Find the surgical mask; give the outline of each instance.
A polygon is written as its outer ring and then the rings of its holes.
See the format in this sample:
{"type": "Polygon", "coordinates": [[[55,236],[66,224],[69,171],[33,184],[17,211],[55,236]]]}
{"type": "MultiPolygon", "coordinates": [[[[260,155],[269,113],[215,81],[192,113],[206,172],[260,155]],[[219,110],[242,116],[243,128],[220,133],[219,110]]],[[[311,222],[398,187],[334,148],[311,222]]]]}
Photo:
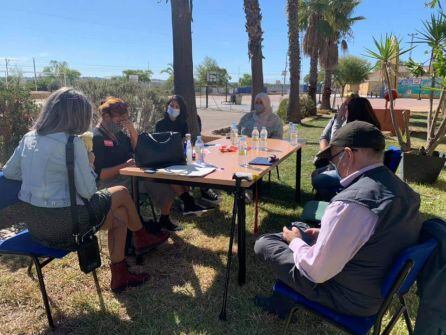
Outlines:
{"type": "Polygon", "coordinates": [[[265,108],[262,104],[255,104],[254,107],[256,113],[259,114],[263,112],[265,108]]]}
{"type": "Polygon", "coordinates": [[[175,120],[180,114],[180,109],[173,108],[169,106],[167,109],[167,113],[171,119],[171,120],[175,120]]]}
{"type": "Polygon", "coordinates": [[[338,160],[338,161],[337,165],[331,162],[331,164],[334,168],[339,176],[341,176],[339,172],[338,166],[342,160],[345,154],[345,151],[343,151],[338,160]]]}

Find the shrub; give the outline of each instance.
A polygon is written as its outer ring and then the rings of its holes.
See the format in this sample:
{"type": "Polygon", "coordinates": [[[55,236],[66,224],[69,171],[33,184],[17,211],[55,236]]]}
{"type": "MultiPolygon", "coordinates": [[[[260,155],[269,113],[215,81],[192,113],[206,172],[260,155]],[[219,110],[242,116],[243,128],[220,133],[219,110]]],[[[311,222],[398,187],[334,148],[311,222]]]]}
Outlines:
{"type": "Polygon", "coordinates": [[[34,119],[37,115],[38,107],[33,101],[25,85],[20,83],[20,81],[11,81],[8,88],[0,83],[0,166],[4,164],[10,157],[21,138],[29,129],[32,125],[34,119]]]}
{"type": "MultiPolygon", "coordinates": [[[[301,118],[309,117],[311,115],[310,111],[315,108],[315,106],[314,102],[310,99],[309,99],[307,95],[301,95],[300,98],[300,104],[301,118]]],[[[277,111],[277,115],[281,118],[283,122],[287,122],[287,120],[288,98],[284,98],[280,103],[277,111]]]]}
{"type": "MultiPolygon", "coordinates": [[[[129,104],[129,113],[132,120],[136,122],[139,131],[153,131],[155,122],[162,118],[167,100],[167,98],[158,92],[148,88],[148,86],[142,83],[130,82],[122,79],[100,80],[88,79],[90,80],[80,80],[76,82],[74,86],[88,96],[95,107],[99,106],[101,100],[109,96],[114,96],[122,99],[129,104]]],[[[99,115],[95,114],[94,122],[98,121],[99,115]]]]}

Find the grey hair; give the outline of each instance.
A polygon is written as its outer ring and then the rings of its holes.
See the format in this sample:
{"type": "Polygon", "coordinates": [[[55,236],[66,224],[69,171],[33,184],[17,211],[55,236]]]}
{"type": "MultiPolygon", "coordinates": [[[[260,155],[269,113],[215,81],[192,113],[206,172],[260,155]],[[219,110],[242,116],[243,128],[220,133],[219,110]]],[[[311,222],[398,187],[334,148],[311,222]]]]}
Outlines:
{"type": "Polygon", "coordinates": [[[72,88],[64,87],[53,93],[47,98],[33,127],[39,135],[46,135],[58,132],[64,132],[68,134],[81,134],[90,129],[92,117],[92,105],[83,93],[72,88]]]}

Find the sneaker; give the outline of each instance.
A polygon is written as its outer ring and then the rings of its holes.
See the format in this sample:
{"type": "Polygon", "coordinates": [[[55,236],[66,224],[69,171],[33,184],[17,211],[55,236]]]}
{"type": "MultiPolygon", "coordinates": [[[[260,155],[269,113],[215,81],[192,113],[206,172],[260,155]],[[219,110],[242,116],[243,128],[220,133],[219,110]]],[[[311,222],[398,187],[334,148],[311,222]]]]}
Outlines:
{"type": "Polygon", "coordinates": [[[183,230],[183,228],[175,224],[171,221],[169,216],[161,216],[159,223],[161,227],[169,231],[179,231],[183,230]]]}
{"type": "Polygon", "coordinates": [[[201,216],[202,214],[212,210],[215,208],[202,206],[195,203],[193,203],[191,204],[186,206],[185,204],[183,211],[183,216],[193,215],[197,216],[201,216]]]}
{"type": "Polygon", "coordinates": [[[294,305],[293,303],[289,301],[279,297],[273,293],[273,295],[269,297],[255,296],[254,300],[254,304],[259,307],[263,310],[268,313],[277,315],[281,319],[287,319],[288,315],[290,311],[294,305]]]}
{"type": "Polygon", "coordinates": [[[209,203],[213,205],[216,205],[220,203],[221,201],[218,194],[213,190],[211,189],[201,189],[201,200],[204,202],[209,203]]]}

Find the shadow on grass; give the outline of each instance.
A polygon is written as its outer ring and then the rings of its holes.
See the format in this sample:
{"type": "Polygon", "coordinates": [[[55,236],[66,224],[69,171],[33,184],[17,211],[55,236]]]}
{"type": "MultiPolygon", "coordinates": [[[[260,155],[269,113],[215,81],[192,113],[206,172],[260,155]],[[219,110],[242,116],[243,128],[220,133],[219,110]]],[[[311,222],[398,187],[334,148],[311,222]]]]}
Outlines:
{"type": "Polygon", "coordinates": [[[272,180],[269,188],[267,181],[264,184],[261,199],[264,202],[279,206],[286,208],[301,206],[310,200],[314,198],[314,195],[305,191],[306,190],[301,190],[301,204],[296,203],[294,199],[295,192],[295,188],[281,182],[277,182],[272,180]]]}

